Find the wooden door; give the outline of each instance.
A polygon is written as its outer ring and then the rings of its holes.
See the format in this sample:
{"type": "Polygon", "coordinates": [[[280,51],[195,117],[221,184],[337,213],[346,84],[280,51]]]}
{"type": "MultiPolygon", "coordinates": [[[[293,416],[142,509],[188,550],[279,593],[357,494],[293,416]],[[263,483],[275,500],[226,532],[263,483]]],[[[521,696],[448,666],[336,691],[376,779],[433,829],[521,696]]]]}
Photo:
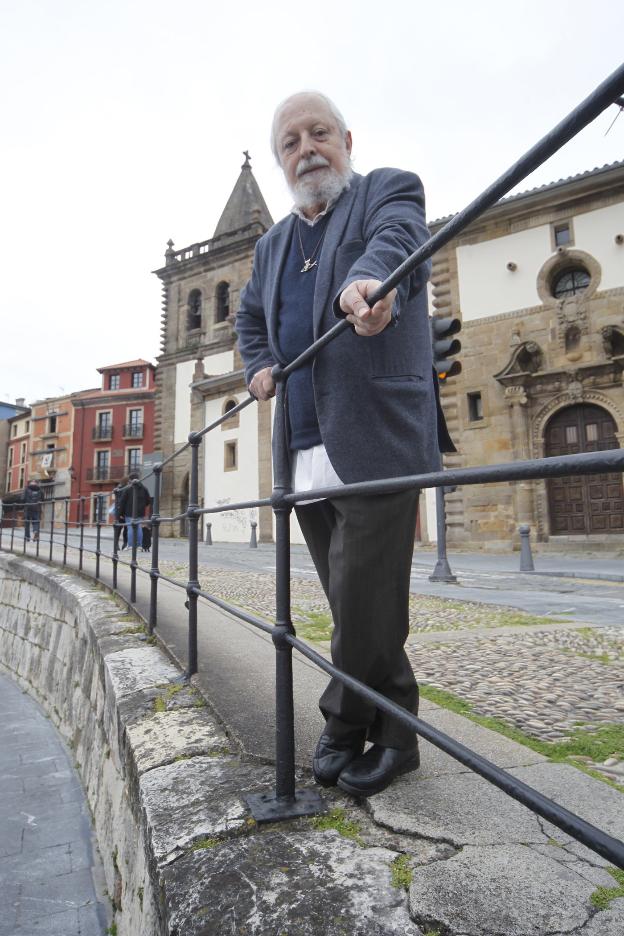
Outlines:
{"type": "MultiPolygon", "coordinates": [[[[568,477],[548,480],[547,485],[551,535],[574,535],[624,532],[624,492],[621,472],[597,475],[568,477]]],[[[583,404],[567,407],[556,414],[547,425],[545,435],[545,453],[547,457],[619,448],[614,420],[607,411],[596,405],[583,404]]]]}

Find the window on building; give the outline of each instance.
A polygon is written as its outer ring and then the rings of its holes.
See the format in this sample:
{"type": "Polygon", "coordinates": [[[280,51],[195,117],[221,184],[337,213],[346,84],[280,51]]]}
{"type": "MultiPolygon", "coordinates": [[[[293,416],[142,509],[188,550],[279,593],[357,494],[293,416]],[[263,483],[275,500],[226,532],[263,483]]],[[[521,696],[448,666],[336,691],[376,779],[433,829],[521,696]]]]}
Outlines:
{"type": "Polygon", "coordinates": [[[17,424],[13,424],[12,429],[12,436],[15,437],[17,436],[17,431],[18,427],[17,424]]]}
{"type": "Polygon", "coordinates": [[[200,289],[194,289],[189,293],[188,302],[187,325],[188,330],[194,330],[201,329],[202,321],[202,295],[200,289]]]}
{"type": "Polygon", "coordinates": [[[562,247],[570,245],[572,242],[571,227],[569,222],[564,222],[553,225],[553,238],[555,247],[562,247]]]}
{"type": "Polygon", "coordinates": [[[10,472],[7,476],[6,480],[6,484],[5,491],[8,492],[11,490],[11,476],[10,472]]]}
{"type": "Polygon", "coordinates": [[[132,371],[132,377],[131,384],[132,388],[139,388],[143,386],[144,375],[142,371],[132,371]]]}
{"type": "Polygon", "coordinates": [[[141,468],[142,460],[142,452],[141,448],[129,448],[127,451],[127,466],[128,472],[137,471],[141,468]]]}
{"type": "Polygon", "coordinates": [[[96,451],[96,463],[95,467],[96,471],[96,480],[108,480],[109,476],[110,460],[110,452],[107,450],[96,451]]]}
{"type": "Polygon", "coordinates": [[[20,464],[24,463],[26,459],[26,443],[22,442],[20,446],[20,464]]]}
{"type": "Polygon", "coordinates": [[[13,447],[10,447],[8,451],[8,460],[7,467],[10,468],[14,465],[13,464],[14,451],[13,447]]]}
{"type": "Polygon", "coordinates": [[[554,297],[560,299],[567,298],[585,291],[589,285],[590,281],[590,274],[585,268],[578,266],[557,275],[554,279],[552,285],[552,293],[554,297]]]}
{"type": "Polygon", "coordinates": [[[110,374],[109,379],[109,390],[116,390],[120,389],[120,374],[110,374]]]}
{"type": "Polygon", "coordinates": [[[28,433],[30,430],[30,422],[28,419],[25,424],[24,431],[26,433],[28,433]]]}
{"type": "Polygon", "coordinates": [[[129,422],[129,426],[133,429],[137,429],[141,426],[142,422],[142,409],[131,409],[128,414],[129,422]]]}
{"type": "Polygon", "coordinates": [[[230,294],[229,283],[223,281],[218,284],[216,294],[216,321],[217,323],[226,321],[230,312],[230,294]]]}
{"type": "Polygon", "coordinates": [[[224,470],[229,471],[236,470],[238,466],[237,461],[237,441],[226,441],[224,449],[224,470]]]}
{"type": "Polygon", "coordinates": [[[594,423],[595,424],[585,424],[585,430],[586,438],[587,442],[598,442],[598,425],[594,423]]]}
{"type": "Polygon", "coordinates": [[[57,415],[50,415],[48,418],[48,428],[47,430],[48,434],[57,433],[57,415]]]}
{"type": "MultiPolygon", "coordinates": [[[[238,413],[233,416],[221,424],[222,431],[229,430],[239,426],[239,422],[240,414],[238,413]]],[[[222,409],[222,415],[224,415],[236,407],[239,401],[234,398],[229,398],[224,402],[222,409]]]]}
{"type": "Polygon", "coordinates": [[[478,421],[483,419],[483,413],[482,396],[480,392],[472,392],[467,394],[469,419],[471,422],[478,421]]]}
{"type": "Polygon", "coordinates": [[[100,412],[98,415],[98,426],[101,431],[106,432],[110,431],[112,424],[112,414],[109,410],[105,412],[100,412]]]}
{"type": "Polygon", "coordinates": [[[25,475],[25,471],[24,467],[21,467],[19,473],[19,482],[18,486],[19,488],[23,488],[24,487],[25,475]]]}

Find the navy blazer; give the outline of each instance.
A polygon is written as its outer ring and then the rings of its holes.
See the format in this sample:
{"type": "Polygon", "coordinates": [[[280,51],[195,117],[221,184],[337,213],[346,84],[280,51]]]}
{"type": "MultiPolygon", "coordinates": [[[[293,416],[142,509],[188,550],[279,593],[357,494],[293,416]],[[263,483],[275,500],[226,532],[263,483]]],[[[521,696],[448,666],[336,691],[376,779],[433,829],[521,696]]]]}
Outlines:
{"type": "MultiPolygon", "coordinates": [[[[340,479],[346,483],[434,471],[440,468],[439,434],[445,451],[450,443],[434,385],[426,290],[431,265],[423,264],[398,286],[396,305],[400,321],[373,337],[358,336],[351,327],[320,350],[312,367],[315,400],[321,435],[330,460],[340,479]]],[[[349,188],[341,195],[331,213],[319,258],[313,306],[313,327],[315,340],[333,326],[340,315],[339,296],[347,285],[357,279],[385,279],[428,238],[423,189],[419,178],[412,173],[387,168],[375,170],[364,177],[355,173],[349,188]]],[[[272,227],[256,244],[252,277],[242,292],[235,325],[248,383],[262,367],[289,363],[281,359],[277,338],[278,285],[296,217],[292,214],[272,227]]],[[[274,453],[279,456],[278,436],[286,430],[276,414],[274,453]]]]}

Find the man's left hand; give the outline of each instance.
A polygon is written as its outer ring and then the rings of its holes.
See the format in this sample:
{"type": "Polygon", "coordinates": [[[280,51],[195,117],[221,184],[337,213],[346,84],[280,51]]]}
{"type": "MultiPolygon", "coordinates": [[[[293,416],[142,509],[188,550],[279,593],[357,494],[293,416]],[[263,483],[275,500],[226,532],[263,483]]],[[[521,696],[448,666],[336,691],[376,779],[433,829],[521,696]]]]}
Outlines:
{"type": "Polygon", "coordinates": [[[358,280],[347,286],[340,296],[340,307],[346,314],[346,318],[354,327],[357,334],[361,336],[373,336],[379,334],[390,323],[393,304],[396,294],[396,288],[391,291],[370,309],[366,299],[372,295],[381,284],[379,280],[358,280]]]}

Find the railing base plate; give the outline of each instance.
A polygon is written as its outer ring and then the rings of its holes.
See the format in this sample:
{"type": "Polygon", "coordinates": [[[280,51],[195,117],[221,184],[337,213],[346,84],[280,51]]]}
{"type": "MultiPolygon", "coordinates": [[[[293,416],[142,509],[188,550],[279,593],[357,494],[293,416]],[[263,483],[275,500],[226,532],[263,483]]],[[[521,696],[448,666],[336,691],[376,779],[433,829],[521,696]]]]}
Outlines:
{"type": "Polygon", "coordinates": [[[295,791],[294,799],[277,798],[276,793],[248,794],[245,798],[253,817],[258,823],[279,821],[299,817],[319,814],[327,812],[327,805],[317,792],[311,789],[300,789],[295,791]]]}

